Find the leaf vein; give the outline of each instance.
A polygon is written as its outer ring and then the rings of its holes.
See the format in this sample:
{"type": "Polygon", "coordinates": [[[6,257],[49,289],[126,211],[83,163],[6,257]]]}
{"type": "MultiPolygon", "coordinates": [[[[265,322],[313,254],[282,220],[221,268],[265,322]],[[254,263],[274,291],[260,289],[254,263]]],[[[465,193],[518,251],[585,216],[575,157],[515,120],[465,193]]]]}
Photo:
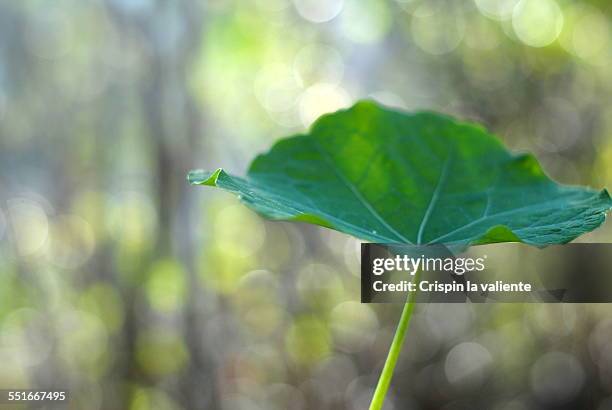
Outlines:
{"type": "Polygon", "coordinates": [[[433,192],[427,208],[420,224],[417,236],[416,243],[421,244],[423,239],[423,235],[428,222],[432,214],[439,199],[442,190],[448,178],[448,170],[452,161],[451,158],[453,158],[449,155],[446,160],[442,168],[439,178],[438,182],[433,192]]]}
{"type": "Polygon", "coordinates": [[[390,232],[394,234],[397,238],[406,243],[411,244],[413,243],[394,229],[363,196],[357,187],[335,166],[328,153],[323,149],[315,138],[311,138],[316,149],[322,156],[337,176],[342,182],[351,192],[370,214],[390,232]]]}

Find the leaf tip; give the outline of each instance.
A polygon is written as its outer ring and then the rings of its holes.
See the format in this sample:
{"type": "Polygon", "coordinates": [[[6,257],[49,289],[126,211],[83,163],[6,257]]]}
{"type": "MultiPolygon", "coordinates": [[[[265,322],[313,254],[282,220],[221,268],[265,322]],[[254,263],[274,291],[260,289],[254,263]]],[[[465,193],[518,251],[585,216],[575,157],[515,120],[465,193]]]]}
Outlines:
{"type": "Polygon", "coordinates": [[[217,185],[217,181],[222,172],[224,172],[222,168],[219,168],[212,172],[199,169],[190,171],[187,176],[187,181],[192,185],[198,185],[215,186],[217,185]]]}
{"type": "Polygon", "coordinates": [[[610,196],[609,191],[605,188],[603,188],[600,192],[599,197],[604,200],[612,207],[612,199],[610,196]]]}

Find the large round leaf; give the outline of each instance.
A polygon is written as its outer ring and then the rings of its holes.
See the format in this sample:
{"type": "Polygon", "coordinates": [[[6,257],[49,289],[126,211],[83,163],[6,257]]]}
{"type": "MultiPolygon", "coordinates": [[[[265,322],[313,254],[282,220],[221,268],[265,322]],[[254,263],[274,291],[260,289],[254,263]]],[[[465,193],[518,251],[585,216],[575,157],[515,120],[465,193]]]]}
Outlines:
{"type": "Polygon", "coordinates": [[[384,108],[372,102],[360,102],[350,109],[323,116],[313,126],[310,133],[280,140],[266,153],[255,158],[245,178],[229,175],[220,168],[213,172],[192,171],[188,178],[192,184],[216,186],[237,194],[245,204],[265,217],[278,220],[304,221],[328,227],[370,241],[396,243],[437,243],[466,245],[510,241],[519,241],[535,245],[565,243],[601,225],[612,202],[606,190],[596,191],[581,187],[560,185],[546,176],[533,156],[509,153],[498,139],[479,126],[460,122],[446,116],[428,112],[409,114],[384,108]]]}

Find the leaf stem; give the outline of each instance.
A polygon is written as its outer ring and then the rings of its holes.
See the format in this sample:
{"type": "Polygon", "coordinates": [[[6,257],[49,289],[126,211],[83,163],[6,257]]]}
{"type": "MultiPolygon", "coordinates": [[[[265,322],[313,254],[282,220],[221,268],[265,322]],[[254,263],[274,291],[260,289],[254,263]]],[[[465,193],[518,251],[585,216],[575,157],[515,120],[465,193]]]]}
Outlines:
{"type": "MultiPolygon", "coordinates": [[[[386,395],[389,388],[395,367],[400,354],[407,330],[415,307],[415,303],[417,292],[415,291],[409,293],[407,300],[405,304],[391,345],[389,351],[370,405],[369,410],[382,410],[386,395]]],[[[418,284],[421,271],[418,269],[413,282],[418,284]]]]}

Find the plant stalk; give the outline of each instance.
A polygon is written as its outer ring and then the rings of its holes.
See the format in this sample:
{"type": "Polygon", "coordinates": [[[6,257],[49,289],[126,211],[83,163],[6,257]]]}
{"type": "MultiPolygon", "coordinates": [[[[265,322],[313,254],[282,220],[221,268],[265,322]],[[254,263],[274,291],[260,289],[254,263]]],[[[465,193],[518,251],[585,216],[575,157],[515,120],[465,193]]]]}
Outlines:
{"type": "MultiPolygon", "coordinates": [[[[383,368],[380,376],[370,405],[369,410],[382,410],[385,398],[390,385],[394,370],[402,348],[403,343],[415,306],[417,291],[409,293],[407,300],[405,304],[391,345],[383,368]]],[[[421,272],[419,269],[414,278],[414,283],[418,284],[421,272]]]]}

